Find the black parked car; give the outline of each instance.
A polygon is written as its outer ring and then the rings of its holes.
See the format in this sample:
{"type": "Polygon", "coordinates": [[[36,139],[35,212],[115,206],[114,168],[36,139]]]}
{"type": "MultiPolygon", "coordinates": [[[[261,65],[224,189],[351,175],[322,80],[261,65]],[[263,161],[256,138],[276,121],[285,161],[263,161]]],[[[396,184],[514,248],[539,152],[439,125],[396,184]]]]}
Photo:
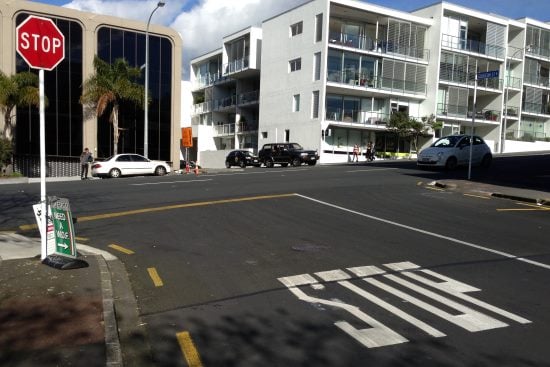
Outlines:
{"type": "Polygon", "coordinates": [[[272,143],[270,144],[265,144],[259,152],[259,158],[261,163],[265,164],[266,167],[270,168],[274,166],[274,164],[279,164],[284,167],[288,166],[288,164],[292,164],[294,167],[299,166],[303,163],[307,163],[309,165],[315,165],[319,158],[316,150],[304,150],[301,145],[297,143],[272,143]]]}
{"type": "Polygon", "coordinates": [[[232,166],[238,166],[244,168],[247,166],[255,166],[259,167],[261,164],[258,157],[253,154],[247,150],[236,150],[230,152],[227,156],[225,162],[226,168],[230,168],[232,166]]]}

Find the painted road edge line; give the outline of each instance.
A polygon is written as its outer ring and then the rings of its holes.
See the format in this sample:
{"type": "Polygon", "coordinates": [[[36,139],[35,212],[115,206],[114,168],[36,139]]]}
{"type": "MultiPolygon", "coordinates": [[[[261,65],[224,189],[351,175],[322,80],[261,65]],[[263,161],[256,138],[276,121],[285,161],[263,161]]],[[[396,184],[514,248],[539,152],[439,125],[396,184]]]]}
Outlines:
{"type": "Polygon", "coordinates": [[[353,210],[303,195],[299,194],[294,194],[298,197],[340,210],[368,218],[374,220],[413,231],[459,244],[502,256],[503,257],[527,263],[532,265],[550,270],[550,265],[531,260],[508,253],[479,245],[447,236],[424,230],[385,219],[377,217],[353,210]]]}
{"type": "Polygon", "coordinates": [[[175,335],[177,339],[182,352],[187,363],[189,367],[201,367],[203,366],[201,361],[200,356],[190,336],[189,332],[185,331],[184,332],[180,332],[175,335]]]}
{"type": "Polygon", "coordinates": [[[130,255],[134,254],[134,251],[131,250],[119,245],[113,244],[109,244],[108,247],[120,252],[125,253],[125,254],[130,255]]]}
{"type": "Polygon", "coordinates": [[[152,280],[155,287],[161,287],[164,285],[162,280],[159,275],[155,267],[149,267],[151,268],[147,268],[149,275],[152,280]]]}

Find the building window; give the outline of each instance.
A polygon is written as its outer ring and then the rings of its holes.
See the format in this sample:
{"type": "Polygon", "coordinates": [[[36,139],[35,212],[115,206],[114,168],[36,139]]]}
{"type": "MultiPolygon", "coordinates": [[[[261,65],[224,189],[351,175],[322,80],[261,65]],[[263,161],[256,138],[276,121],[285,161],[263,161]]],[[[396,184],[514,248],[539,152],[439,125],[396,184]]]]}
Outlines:
{"type": "Polygon", "coordinates": [[[290,131],[289,129],[285,129],[285,138],[284,138],[285,140],[284,141],[288,143],[289,141],[290,143],[290,131]]]}
{"type": "Polygon", "coordinates": [[[297,112],[300,111],[300,96],[301,95],[297,94],[293,96],[293,112],[297,112]]]}
{"type": "Polygon", "coordinates": [[[321,13],[322,14],[317,14],[315,18],[315,42],[319,42],[322,41],[323,19],[323,14],[321,13]]]}
{"type": "Polygon", "coordinates": [[[302,33],[303,26],[303,22],[299,22],[290,26],[290,32],[292,37],[302,33]]]}
{"type": "Polygon", "coordinates": [[[314,54],[314,80],[317,81],[321,79],[321,54],[322,53],[318,52],[314,54]]]}
{"type": "Polygon", "coordinates": [[[268,132],[264,131],[265,132],[261,132],[261,135],[262,139],[267,139],[268,135],[268,132]]]}
{"type": "Polygon", "coordinates": [[[319,91],[314,91],[312,94],[312,118],[318,118],[319,116],[319,91]]]}
{"type": "Polygon", "coordinates": [[[296,58],[298,59],[294,59],[290,61],[289,62],[289,66],[290,72],[295,72],[293,71],[301,70],[301,58],[296,58]]]}

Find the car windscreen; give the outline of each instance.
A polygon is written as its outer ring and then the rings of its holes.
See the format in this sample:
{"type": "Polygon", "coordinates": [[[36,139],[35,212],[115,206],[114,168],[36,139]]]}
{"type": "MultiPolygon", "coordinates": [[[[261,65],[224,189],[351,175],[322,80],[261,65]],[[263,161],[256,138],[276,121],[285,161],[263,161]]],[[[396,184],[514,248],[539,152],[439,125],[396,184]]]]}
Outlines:
{"type": "Polygon", "coordinates": [[[430,146],[433,147],[448,148],[455,147],[458,142],[462,137],[460,136],[448,136],[439,139],[430,146]]]}

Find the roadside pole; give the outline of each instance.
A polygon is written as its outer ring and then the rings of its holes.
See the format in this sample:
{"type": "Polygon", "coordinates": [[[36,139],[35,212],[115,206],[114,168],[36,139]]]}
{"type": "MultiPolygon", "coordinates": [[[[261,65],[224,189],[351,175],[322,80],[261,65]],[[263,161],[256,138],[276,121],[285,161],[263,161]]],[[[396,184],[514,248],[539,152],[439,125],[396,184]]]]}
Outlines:
{"type": "Polygon", "coordinates": [[[43,231],[41,231],[41,260],[45,259],[47,255],[47,236],[48,222],[47,218],[48,214],[47,207],[46,182],[46,164],[45,141],[45,107],[44,84],[44,70],[39,68],[39,111],[40,117],[39,121],[40,141],[40,179],[41,197],[40,197],[42,208],[41,210],[42,214],[42,221],[43,231]]]}
{"type": "Polygon", "coordinates": [[[476,108],[477,88],[478,76],[476,73],[474,84],[473,108],[472,113],[472,121],[471,125],[470,144],[469,159],[468,172],[468,180],[472,179],[471,178],[472,155],[473,146],[474,126],[476,114],[477,111],[476,108]]]}

